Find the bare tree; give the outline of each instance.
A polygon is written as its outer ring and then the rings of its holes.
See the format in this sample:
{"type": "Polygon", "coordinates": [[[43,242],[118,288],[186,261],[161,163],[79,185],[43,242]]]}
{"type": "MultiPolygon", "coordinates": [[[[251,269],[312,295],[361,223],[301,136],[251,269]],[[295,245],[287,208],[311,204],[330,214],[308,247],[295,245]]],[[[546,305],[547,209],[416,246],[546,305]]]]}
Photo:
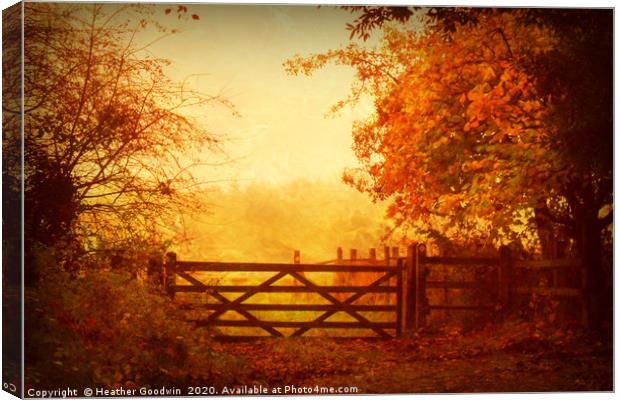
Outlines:
{"type": "MultiPolygon", "coordinates": [[[[25,71],[26,221],[30,241],[56,246],[67,239],[80,248],[87,240],[135,240],[153,235],[182,209],[199,206],[193,190],[198,183],[192,173],[192,166],[201,163],[198,155],[207,147],[211,153],[220,151],[221,141],[193,119],[189,112],[216,105],[235,111],[225,99],[191,89],[185,82],[175,82],[164,74],[169,61],[152,56],[136,38],[140,31],[151,30],[159,38],[172,33],[153,18],[156,8],[123,4],[67,4],[27,3],[25,7],[25,71]]],[[[186,7],[179,6],[179,18],[188,12],[186,7]]]]}

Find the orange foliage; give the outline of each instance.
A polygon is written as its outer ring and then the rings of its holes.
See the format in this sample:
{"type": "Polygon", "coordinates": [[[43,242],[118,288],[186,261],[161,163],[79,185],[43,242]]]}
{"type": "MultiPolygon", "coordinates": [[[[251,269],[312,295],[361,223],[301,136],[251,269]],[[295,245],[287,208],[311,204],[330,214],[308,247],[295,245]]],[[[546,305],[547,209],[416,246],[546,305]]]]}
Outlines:
{"type": "Polygon", "coordinates": [[[348,171],[344,180],[375,199],[391,199],[388,215],[399,226],[455,238],[473,234],[494,238],[517,234],[510,228],[525,211],[557,194],[556,188],[565,182],[571,169],[554,143],[559,128],[548,120],[557,101],[540,90],[537,76],[531,73],[532,67],[539,59],[558,49],[559,37],[548,27],[524,23],[519,9],[512,12],[480,14],[478,23],[459,26],[448,40],[439,29],[404,29],[384,28],[382,44],[371,49],[353,44],[346,47],[306,58],[296,57],[285,64],[291,74],[308,74],[330,62],[352,66],[357,71],[357,79],[347,103],[353,104],[364,91],[375,99],[375,113],[353,127],[354,151],[364,167],[348,171]]]}

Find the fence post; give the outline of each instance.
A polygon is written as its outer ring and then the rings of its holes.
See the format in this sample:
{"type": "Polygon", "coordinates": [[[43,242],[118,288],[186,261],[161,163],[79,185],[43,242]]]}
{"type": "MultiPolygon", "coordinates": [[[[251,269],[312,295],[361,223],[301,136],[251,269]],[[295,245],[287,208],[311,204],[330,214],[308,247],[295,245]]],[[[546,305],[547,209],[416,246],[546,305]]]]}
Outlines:
{"type": "Polygon", "coordinates": [[[165,268],[165,273],[164,277],[165,287],[167,294],[173,299],[175,294],[174,288],[176,280],[176,274],[175,276],[177,257],[176,253],[172,252],[168,252],[166,255],[165,268]]]}
{"type": "Polygon", "coordinates": [[[384,255],[385,265],[388,266],[390,265],[390,249],[388,246],[384,246],[384,255]]]}
{"type": "Polygon", "coordinates": [[[374,248],[370,248],[369,251],[369,260],[374,263],[376,260],[376,249],[374,248]]]}
{"type": "Polygon", "coordinates": [[[162,253],[154,252],[149,255],[148,265],[147,270],[147,282],[155,285],[162,289],[165,283],[164,276],[163,255],[162,253]]]}
{"type": "Polygon", "coordinates": [[[342,247],[338,247],[337,250],[337,258],[339,265],[342,262],[343,258],[343,251],[342,247]]]}
{"type": "Polygon", "coordinates": [[[416,276],[415,280],[416,284],[415,292],[416,300],[416,309],[415,313],[416,317],[415,326],[418,329],[425,325],[428,308],[426,293],[426,285],[427,269],[425,265],[426,263],[426,246],[423,244],[418,244],[416,251],[416,255],[415,272],[416,276]]]}
{"type": "Polygon", "coordinates": [[[404,317],[403,330],[406,332],[415,329],[416,314],[415,316],[416,309],[415,280],[415,267],[416,261],[417,243],[413,243],[408,246],[406,261],[403,270],[403,293],[404,317]]]}
{"type": "Polygon", "coordinates": [[[350,259],[351,261],[355,261],[357,258],[357,250],[355,249],[350,249],[350,259]]]}
{"type": "Polygon", "coordinates": [[[397,259],[399,256],[399,247],[392,247],[391,252],[392,250],[391,258],[397,259]]]}
{"type": "Polygon", "coordinates": [[[404,260],[399,258],[397,261],[397,292],[397,336],[401,337],[405,327],[406,304],[403,302],[404,294],[404,287],[403,283],[404,271],[404,260]]]}
{"type": "Polygon", "coordinates": [[[293,261],[294,264],[300,264],[300,250],[294,250],[293,261]]]}
{"type": "Polygon", "coordinates": [[[505,245],[501,245],[499,250],[500,260],[498,272],[499,290],[499,299],[502,306],[503,310],[509,311],[511,307],[512,294],[515,283],[513,280],[513,261],[511,251],[509,247],[505,245]]]}
{"type": "Polygon", "coordinates": [[[585,265],[581,265],[581,309],[582,307],[581,316],[583,327],[587,327],[589,323],[589,315],[588,308],[589,310],[588,304],[589,300],[588,283],[588,278],[587,269],[585,265]]]}

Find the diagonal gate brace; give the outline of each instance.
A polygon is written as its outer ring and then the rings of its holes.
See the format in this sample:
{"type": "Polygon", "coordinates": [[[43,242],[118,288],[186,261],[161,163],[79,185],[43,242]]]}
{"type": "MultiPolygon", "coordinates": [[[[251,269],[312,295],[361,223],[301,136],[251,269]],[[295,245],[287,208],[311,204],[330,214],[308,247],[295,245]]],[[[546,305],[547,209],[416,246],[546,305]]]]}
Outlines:
{"type": "MultiPolygon", "coordinates": [[[[308,287],[310,287],[323,297],[332,303],[342,308],[340,311],[344,311],[360,322],[365,327],[372,330],[383,338],[389,339],[391,336],[384,329],[374,326],[373,323],[352,309],[350,308],[350,304],[367,293],[362,292],[353,295],[343,302],[340,301],[318,286],[297,272],[290,272],[291,275],[308,287]]],[[[368,286],[368,288],[377,286],[393,277],[396,272],[389,272],[368,286]]],[[[316,323],[323,322],[338,311],[327,311],[312,322],[316,323]]],[[[305,327],[297,330],[292,336],[300,336],[311,328],[309,327],[305,327]]]]}
{"type": "MultiPolygon", "coordinates": [[[[272,327],[260,325],[261,321],[252,314],[245,310],[239,307],[239,302],[240,303],[253,295],[258,291],[255,289],[232,301],[216,291],[207,291],[207,293],[218,300],[222,303],[222,308],[219,310],[211,314],[206,321],[199,323],[199,326],[205,326],[228,310],[233,310],[245,317],[248,320],[254,322],[273,336],[283,336],[281,332],[272,327]],[[240,300],[241,297],[245,297],[245,298],[240,300]],[[215,317],[212,316],[217,313],[215,317]]],[[[206,285],[190,275],[184,272],[177,272],[177,275],[197,286],[202,287],[206,287],[206,285]]],[[[261,288],[270,285],[281,278],[277,274],[256,288],[261,288]]]]}

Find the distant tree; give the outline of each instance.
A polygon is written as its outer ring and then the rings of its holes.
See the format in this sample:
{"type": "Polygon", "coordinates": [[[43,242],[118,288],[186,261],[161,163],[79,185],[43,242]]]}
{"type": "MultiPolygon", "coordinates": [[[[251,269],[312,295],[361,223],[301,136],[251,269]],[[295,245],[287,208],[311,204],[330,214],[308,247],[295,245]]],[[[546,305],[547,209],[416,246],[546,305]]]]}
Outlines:
{"type": "MultiPolygon", "coordinates": [[[[544,239],[543,231],[561,231],[573,239],[577,252],[589,262],[591,274],[591,292],[600,298],[604,284],[601,260],[602,231],[611,223],[612,181],[612,14],[605,10],[577,10],[561,12],[506,9],[421,9],[417,24],[402,27],[386,26],[379,47],[371,49],[353,43],[344,48],[305,58],[297,57],[287,62],[289,72],[307,74],[331,62],[353,66],[358,74],[351,96],[338,106],[356,102],[365,92],[373,97],[376,111],[370,118],[353,126],[354,149],[363,167],[345,174],[345,180],[373,198],[391,200],[389,215],[398,225],[443,237],[460,238],[484,235],[491,239],[516,237],[519,233],[539,234],[544,239]]],[[[365,33],[391,19],[388,14],[363,10],[368,18],[361,17],[348,29],[364,38],[365,33]]],[[[593,301],[592,311],[608,310],[598,301],[593,301]]]]}
{"type": "MultiPolygon", "coordinates": [[[[145,31],[157,32],[156,38],[175,32],[159,24],[153,16],[157,8],[122,4],[71,4],[27,3],[25,7],[24,111],[25,115],[25,172],[27,249],[37,242],[49,246],[68,245],[83,249],[85,242],[98,238],[113,242],[137,240],[153,234],[181,209],[198,205],[193,198],[193,188],[198,183],[191,173],[191,167],[200,162],[196,154],[206,145],[214,152],[221,142],[196,122],[188,111],[218,104],[232,111],[231,104],[224,99],[193,90],[184,82],[176,83],[166,76],[164,69],[170,62],[153,56],[147,51],[149,45],[138,41],[139,33],[145,31]]],[[[179,5],[174,15],[189,20],[188,8],[179,5]]],[[[7,111],[17,113],[17,109],[7,111]]]]}

